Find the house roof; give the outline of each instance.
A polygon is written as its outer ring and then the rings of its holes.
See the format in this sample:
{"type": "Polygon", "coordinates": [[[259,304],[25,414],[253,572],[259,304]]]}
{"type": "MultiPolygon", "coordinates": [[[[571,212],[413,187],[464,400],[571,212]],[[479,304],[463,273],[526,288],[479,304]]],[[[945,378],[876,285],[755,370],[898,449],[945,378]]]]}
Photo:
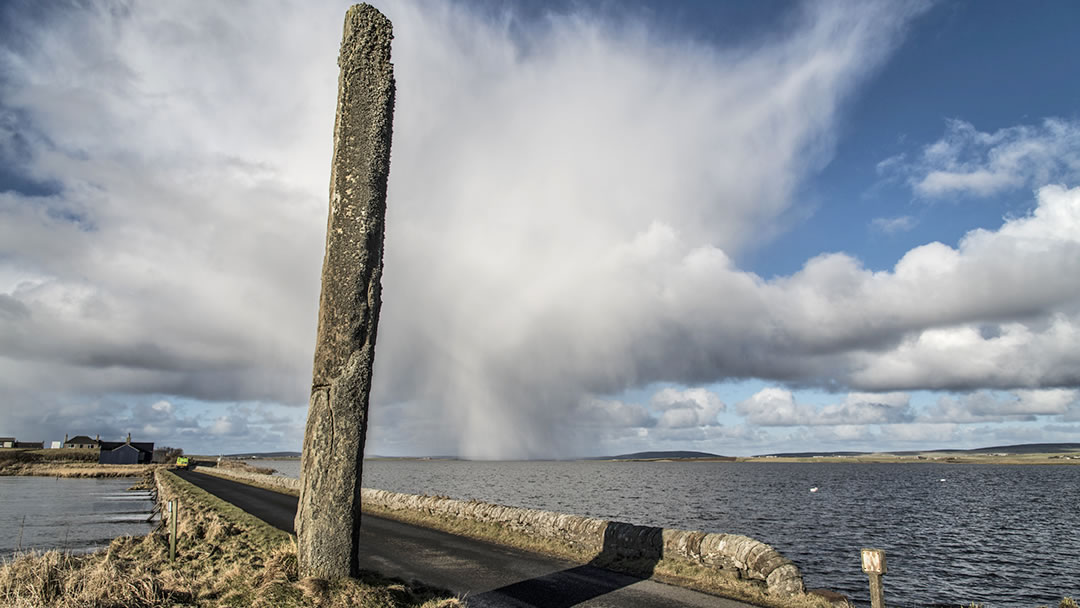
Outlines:
{"type": "MultiPolygon", "coordinates": [[[[142,452],[153,453],[154,447],[154,442],[133,442],[129,445],[142,452]]],[[[100,446],[102,451],[111,451],[130,444],[124,442],[119,442],[101,441],[100,446]]]]}
{"type": "Polygon", "coordinates": [[[64,443],[79,444],[95,444],[100,442],[87,436],[80,435],[71,438],[64,443]]]}
{"type": "Polygon", "coordinates": [[[17,440],[13,437],[0,437],[0,442],[13,442],[17,440]]]}

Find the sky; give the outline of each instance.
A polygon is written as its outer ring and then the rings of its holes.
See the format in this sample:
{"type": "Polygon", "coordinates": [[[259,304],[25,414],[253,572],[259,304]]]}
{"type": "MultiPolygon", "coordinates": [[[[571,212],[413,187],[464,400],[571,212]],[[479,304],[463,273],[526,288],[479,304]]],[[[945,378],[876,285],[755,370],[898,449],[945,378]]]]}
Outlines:
{"type": "MultiPolygon", "coordinates": [[[[1071,1],[823,2],[396,0],[376,4],[393,22],[397,91],[389,185],[382,306],[367,443],[368,455],[452,455],[476,459],[572,458],[648,450],[694,450],[733,455],[801,451],[934,449],[1080,440],[1080,38],[1074,35],[1080,4],[1071,1]]],[[[204,454],[301,449],[310,383],[326,219],[340,36],[346,2],[47,2],[16,0],[0,4],[0,435],[47,442],[78,434],[150,441],[204,454]]]]}

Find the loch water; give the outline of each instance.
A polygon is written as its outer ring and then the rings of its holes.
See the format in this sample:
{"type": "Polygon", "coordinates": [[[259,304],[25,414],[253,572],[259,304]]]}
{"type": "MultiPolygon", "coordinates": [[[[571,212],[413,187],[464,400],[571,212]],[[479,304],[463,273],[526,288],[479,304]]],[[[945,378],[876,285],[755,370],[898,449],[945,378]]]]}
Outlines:
{"type": "Polygon", "coordinates": [[[0,476],[0,559],[9,560],[18,551],[59,549],[76,553],[91,551],[105,547],[115,538],[126,535],[144,535],[150,532],[151,524],[146,521],[154,505],[150,492],[127,490],[138,480],[134,478],[77,479],[44,477],[0,476]]]}
{"type": "MultiPolygon", "coordinates": [[[[862,605],[869,605],[868,582],[860,567],[860,548],[885,549],[888,565],[885,586],[888,606],[967,606],[974,601],[991,608],[1053,606],[1064,596],[1080,597],[1080,466],[1014,466],[935,464],[659,462],[494,462],[369,460],[363,467],[364,486],[414,494],[444,495],[522,507],[544,509],[661,527],[744,534],[772,545],[802,569],[807,586],[837,590],[862,605]]],[[[278,469],[281,474],[298,477],[299,461],[252,461],[278,469]]]]}

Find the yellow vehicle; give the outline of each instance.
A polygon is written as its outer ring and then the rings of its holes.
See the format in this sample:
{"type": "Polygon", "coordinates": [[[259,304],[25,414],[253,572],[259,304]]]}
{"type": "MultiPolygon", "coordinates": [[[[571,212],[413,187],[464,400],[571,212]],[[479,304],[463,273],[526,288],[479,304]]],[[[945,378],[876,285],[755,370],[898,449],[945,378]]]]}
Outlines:
{"type": "Polygon", "coordinates": [[[190,468],[189,459],[188,457],[181,456],[176,459],[176,466],[186,469],[190,468]]]}

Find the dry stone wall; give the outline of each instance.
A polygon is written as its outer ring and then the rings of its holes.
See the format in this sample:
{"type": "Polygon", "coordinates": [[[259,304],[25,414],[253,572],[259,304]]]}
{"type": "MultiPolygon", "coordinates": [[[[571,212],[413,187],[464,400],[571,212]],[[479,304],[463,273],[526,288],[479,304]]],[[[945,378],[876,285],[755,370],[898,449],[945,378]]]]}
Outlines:
{"type": "Polygon", "coordinates": [[[279,489],[289,493],[298,493],[300,486],[300,480],[298,479],[250,472],[232,469],[212,467],[194,467],[196,472],[244,481],[253,482],[263,486],[279,489]]]}
{"type": "MultiPolygon", "coordinates": [[[[636,525],[549,511],[510,507],[478,501],[466,501],[442,497],[405,494],[366,488],[362,490],[362,504],[390,512],[412,513],[443,518],[454,518],[497,525],[517,533],[560,543],[583,553],[620,560],[674,560],[708,568],[735,578],[756,582],[764,586],[770,595],[787,596],[805,593],[804,585],[799,568],[769,545],[742,535],[688,531],[636,525]]],[[[227,469],[199,468],[200,471],[276,487],[296,493],[300,480],[227,469]]]]}
{"type": "Polygon", "coordinates": [[[365,488],[362,492],[362,503],[388,511],[417,512],[433,516],[459,518],[500,525],[521,533],[563,543],[599,556],[625,560],[675,560],[716,570],[734,577],[763,584],[770,595],[787,596],[805,593],[800,570],[772,547],[749,537],[731,534],[708,533],[650,527],[546,511],[509,507],[476,501],[463,501],[443,497],[419,496],[365,488]]]}

